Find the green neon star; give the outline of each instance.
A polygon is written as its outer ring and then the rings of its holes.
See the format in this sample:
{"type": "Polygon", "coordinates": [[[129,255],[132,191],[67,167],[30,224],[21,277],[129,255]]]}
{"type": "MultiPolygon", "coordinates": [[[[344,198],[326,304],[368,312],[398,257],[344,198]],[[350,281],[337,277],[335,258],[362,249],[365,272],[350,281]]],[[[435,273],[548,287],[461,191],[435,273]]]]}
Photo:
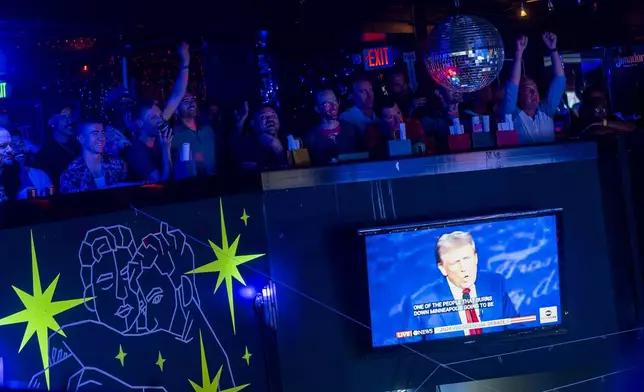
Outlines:
{"type": "Polygon", "coordinates": [[[49,352],[48,329],[56,332],[62,336],[67,337],[53,317],[94,298],[52,301],[60,275],[56,277],[43,293],[42,288],[32,231],[31,238],[32,276],[33,284],[33,295],[28,294],[19,288],[12,286],[26,309],[0,319],[0,326],[27,322],[27,326],[19,349],[20,353],[32,336],[36,334],[40,350],[41,357],[48,391],[50,387],[49,352]]]}
{"type": "Polygon", "coordinates": [[[216,293],[222,282],[225,282],[234,334],[236,334],[236,329],[233,296],[233,278],[246,286],[245,282],[237,267],[242,264],[263,256],[266,254],[237,255],[237,250],[241,235],[237,236],[233,243],[229,245],[227,231],[225,223],[222,200],[220,198],[220,218],[221,224],[222,246],[220,247],[209,240],[209,243],[215,254],[217,259],[207,264],[186,273],[193,274],[218,272],[219,273],[214,292],[216,293]]]}
{"type": "Polygon", "coordinates": [[[236,387],[223,390],[219,386],[223,366],[220,367],[216,375],[212,381],[210,379],[209,370],[204,348],[203,339],[200,330],[201,361],[202,381],[201,386],[190,380],[189,381],[195,392],[238,392],[249,386],[251,384],[247,384],[236,387]]]}

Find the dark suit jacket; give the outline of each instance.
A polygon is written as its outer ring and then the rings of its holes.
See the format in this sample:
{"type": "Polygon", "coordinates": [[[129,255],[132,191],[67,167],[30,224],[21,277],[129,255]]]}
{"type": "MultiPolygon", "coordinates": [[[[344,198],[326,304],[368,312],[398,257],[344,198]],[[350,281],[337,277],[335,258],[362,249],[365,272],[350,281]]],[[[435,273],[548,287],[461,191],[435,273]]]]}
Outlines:
{"type": "MultiPolygon", "coordinates": [[[[492,308],[479,308],[480,321],[489,321],[519,316],[506,291],[504,276],[488,271],[479,271],[475,285],[477,297],[491,296],[494,304],[492,308]]],[[[458,312],[440,313],[428,316],[413,317],[413,305],[423,303],[453,300],[453,296],[446,279],[440,283],[429,287],[414,298],[406,307],[412,316],[409,321],[409,327],[404,329],[434,328],[436,327],[462,324],[458,312]]],[[[426,335],[425,339],[447,338],[464,336],[464,332],[458,331],[436,335],[426,335]]],[[[492,327],[483,329],[483,333],[490,333],[502,331],[507,327],[492,327]]],[[[422,340],[413,338],[409,341],[422,340]]]]}

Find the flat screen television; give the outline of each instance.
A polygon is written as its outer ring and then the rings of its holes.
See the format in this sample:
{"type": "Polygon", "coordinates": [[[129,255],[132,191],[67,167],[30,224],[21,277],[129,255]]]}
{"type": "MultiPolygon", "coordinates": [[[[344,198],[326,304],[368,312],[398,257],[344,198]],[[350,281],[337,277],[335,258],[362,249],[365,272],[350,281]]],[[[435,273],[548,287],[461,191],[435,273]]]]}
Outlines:
{"type": "Polygon", "coordinates": [[[498,337],[561,329],[563,315],[559,265],[561,250],[560,226],[561,210],[543,210],[418,224],[382,227],[358,230],[364,240],[368,278],[372,341],[373,348],[426,341],[461,339],[467,342],[498,337]]]}

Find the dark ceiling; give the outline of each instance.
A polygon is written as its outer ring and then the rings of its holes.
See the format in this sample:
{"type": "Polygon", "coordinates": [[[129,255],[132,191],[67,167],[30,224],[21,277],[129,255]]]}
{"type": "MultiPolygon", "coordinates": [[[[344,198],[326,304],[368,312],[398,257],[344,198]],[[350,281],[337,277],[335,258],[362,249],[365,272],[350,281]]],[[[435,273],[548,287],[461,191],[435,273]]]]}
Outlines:
{"type": "MultiPolygon", "coordinates": [[[[10,5],[6,2],[0,5],[0,38],[5,42],[18,39],[45,40],[86,36],[102,37],[117,42],[121,39],[136,42],[174,40],[185,38],[194,40],[202,36],[233,39],[244,32],[265,28],[284,32],[292,40],[301,40],[310,35],[321,37],[341,37],[348,31],[359,31],[366,22],[377,20],[399,20],[399,10],[415,4],[417,13],[422,12],[430,25],[455,12],[454,0],[233,0],[229,2],[194,0],[174,3],[148,0],[68,1],[21,0],[10,5]],[[394,2],[399,7],[390,7],[394,2]]],[[[579,5],[579,0],[552,0],[556,11],[548,11],[547,0],[527,0],[525,6],[529,16],[521,20],[517,14],[521,2],[516,0],[460,0],[459,12],[475,14],[488,18],[506,35],[551,29],[565,37],[570,47],[590,46],[629,42],[641,35],[644,25],[642,14],[643,2],[636,0],[581,0],[583,4],[579,5]]]]}

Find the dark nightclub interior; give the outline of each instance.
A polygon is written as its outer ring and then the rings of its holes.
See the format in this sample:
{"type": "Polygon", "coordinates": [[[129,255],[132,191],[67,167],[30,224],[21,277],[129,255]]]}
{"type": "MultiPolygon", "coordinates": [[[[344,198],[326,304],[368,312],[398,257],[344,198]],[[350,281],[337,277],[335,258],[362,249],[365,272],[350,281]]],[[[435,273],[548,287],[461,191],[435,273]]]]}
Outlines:
{"type": "Polygon", "coordinates": [[[644,366],[644,118],[644,2],[633,0],[243,0],[235,2],[30,1],[0,3],[0,387],[0,391],[329,392],[545,392],[644,391],[639,377],[644,366]]]}

